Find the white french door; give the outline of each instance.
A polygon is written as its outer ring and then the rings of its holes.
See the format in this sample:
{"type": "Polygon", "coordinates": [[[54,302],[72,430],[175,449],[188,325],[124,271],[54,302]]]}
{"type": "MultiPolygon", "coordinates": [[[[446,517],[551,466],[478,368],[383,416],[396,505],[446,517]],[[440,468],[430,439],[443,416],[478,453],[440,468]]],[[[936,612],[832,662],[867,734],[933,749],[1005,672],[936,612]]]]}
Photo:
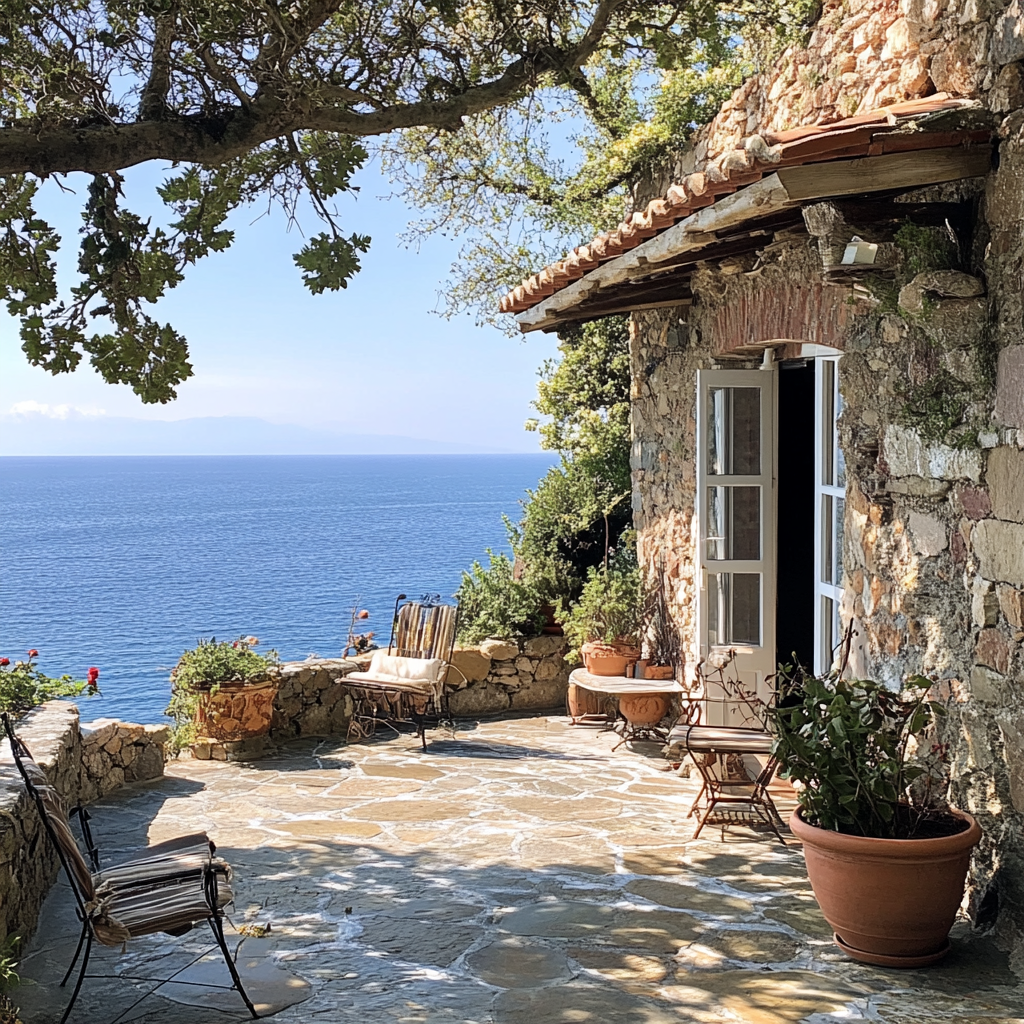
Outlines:
{"type": "Polygon", "coordinates": [[[821,674],[831,670],[836,652],[842,638],[839,612],[842,594],[843,546],[846,477],[844,455],[839,444],[837,421],[842,411],[842,400],[839,390],[838,357],[815,359],[815,398],[817,427],[815,435],[815,589],[814,670],[821,674]]]}
{"type": "MultiPolygon", "coordinates": [[[[741,682],[745,688],[767,699],[769,693],[767,678],[775,672],[776,559],[776,417],[777,373],[769,360],[760,370],[707,370],[698,372],[697,433],[697,500],[700,583],[698,623],[701,660],[712,666],[729,660],[725,678],[741,682]]],[[[743,720],[709,724],[746,724],[743,720]]]]}

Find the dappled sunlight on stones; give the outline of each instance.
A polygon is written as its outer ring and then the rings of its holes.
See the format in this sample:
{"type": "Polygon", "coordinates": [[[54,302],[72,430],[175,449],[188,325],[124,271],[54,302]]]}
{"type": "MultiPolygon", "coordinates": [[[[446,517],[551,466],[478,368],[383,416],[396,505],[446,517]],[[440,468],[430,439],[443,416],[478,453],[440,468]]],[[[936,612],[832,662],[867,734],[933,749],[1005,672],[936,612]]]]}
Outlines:
{"type": "MultiPolygon", "coordinates": [[[[309,985],[309,998],[276,1014],[281,1024],[422,1022],[429,1024],[821,1024],[860,1020],[899,1024],[966,1019],[969,1000],[1002,1024],[1024,1000],[1007,966],[990,945],[959,939],[947,965],[930,971],[900,973],[897,997],[891,973],[852,964],[834,947],[808,888],[801,853],[738,828],[693,842],[694,819],[686,816],[698,782],[659,772],[661,762],[625,748],[611,754],[616,735],[542,717],[480,723],[458,734],[473,736],[472,751],[459,740],[432,741],[424,756],[409,736],[350,747],[305,739],[254,765],[173,761],[164,780],[117,793],[95,805],[94,824],[102,851],[127,851],[203,827],[235,870],[234,923],[271,925],[265,939],[228,937],[247,974],[277,968],[309,985]],[[907,1007],[930,1007],[914,1018],[907,1007]]],[[[24,965],[25,1024],[53,1024],[65,994],[55,986],[74,952],[73,911],[66,885],[53,889],[24,965]]],[[[208,930],[199,929],[182,939],[146,938],[130,944],[128,956],[99,950],[97,971],[167,975],[209,947],[208,930]]],[[[233,992],[218,995],[232,1012],[180,1005],[157,995],[143,1004],[146,1024],[206,1024],[247,1019],[233,992]]],[[[89,981],[79,1023],[108,1020],[141,993],[123,981],[89,981]]]]}

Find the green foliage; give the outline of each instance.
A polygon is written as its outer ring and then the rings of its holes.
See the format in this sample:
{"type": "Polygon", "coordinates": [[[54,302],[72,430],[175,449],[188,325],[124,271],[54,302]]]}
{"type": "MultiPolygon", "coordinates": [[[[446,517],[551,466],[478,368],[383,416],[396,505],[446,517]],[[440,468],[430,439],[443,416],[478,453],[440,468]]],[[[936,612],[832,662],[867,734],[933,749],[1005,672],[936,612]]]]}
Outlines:
{"type": "Polygon", "coordinates": [[[228,682],[254,683],[263,681],[279,663],[277,652],[270,649],[264,656],[251,649],[260,643],[255,637],[241,637],[233,641],[216,641],[215,636],[209,639],[201,638],[196,647],[183,652],[171,674],[172,685],[176,688],[197,691],[208,689],[215,684],[228,682]]]}
{"type": "Polygon", "coordinates": [[[587,641],[620,642],[639,645],[643,616],[643,600],[641,572],[636,560],[634,537],[626,537],[610,559],[608,567],[592,567],[578,599],[570,605],[564,602],[559,603],[558,616],[566,637],[575,649],[587,641]]]}
{"type": "Polygon", "coordinates": [[[7,658],[0,658],[0,712],[7,712],[17,717],[36,706],[50,700],[98,693],[98,689],[90,672],[90,681],[74,679],[66,674],[58,678],[51,678],[37,668],[34,660],[38,653],[34,649],[28,652],[27,660],[14,662],[12,666],[7,658]]]}
{"type": "Polygon", "coordinates": [[[914,838],[928,818],[947,809],[944,802],[947,781],[938,770],[945,748],[924,738],[945,708],[927,699],[928,680],[915,675],[900,693],[869,680],[843,680],[834,674],[826,678],[805,676],[782,685],[783,698],[772,712],[776,731],[775,748],[785,777],[800,784],[799,801],[806,822],[831,831],[881,838],[914,838]]]}
{"type": "Polygon", "coordinates": [[[10,935],[0,948],[0,1024],[21,1024],[18,1018],[18,1009],[11,1001],[7,993],[21,981],[16,970],[17,961],[14,951],[20,940],[18,936],[10,935]]]}
{"type": "MultiPolygon", "coordinates": [[[[950,432],[961,424],[975,389],[944,368],[938,371],[920,385],[908,385],[900,392],[905,401],[900,412],[901,421],[915,430],[924,440],[944,442],[950,432]]],[[[957,436],[957,447],[969,447],[969,439],[973,432],[968,431],[957,436]]]]}
{"type": "Polygon", "coordinates": [[[953,269],[959,265],[959,254],[957,244],[944,229],[936,227],[923,227],[908,221],[897,230],[894,237],[895,243],[904,254],[906,272],[908,279],[921,273],[931,271],[953,269]]]}
{"type": "Polygon", "coordinates": [[[509,639],[536,635],[543,624],[542,601],[534,587],[523,579],[516,579],[512,561],[504,554],[495,554],[488,548],[489,565],[485,567],[477,560],[468,572],[464,572],[457,594],[460,604],[459,640],[465,643],[477,643],[490,637],[509,639]]]}
{"type": "Polygon", "coordinates": [[[562,334],[559,360],[547,361],[541,369],[535,408],[547,421],[529,420],[527,429],[539,431],[542,448],[560,453],[560,465],[551,468],[523,503],[523,515],[518,525],[505,520],[518,574],[507,557],[490,555],[490,568],[475,565],[472,574],[465,574],[459,594],[462,605],[460,636],[467,643],[492,634],[508,638],[538,631],[541,605],[572,601],[579,595],[591,567],[603,564],[607,551],[617,545],[630,523],[629,414],[629,364],[628,319],[615,316],[562,334]]]}
{"type": "Polygon", "coordinates": [[[176,752],[186,748],[193,742],[197,734],[195,721],[199,707],[204,695],[216,693],[221,683],[231,682],[248,684],[261,682],[268,677],[280,662],[275,649],[261,655],[252,649],[260,643],[255,636],[243,636],[233,641],[216,641],[215,637],[199,639],[195,648],[184,651],[171,673],[172,695],[165,713],[174,720],[170,747],[176,752]]]}

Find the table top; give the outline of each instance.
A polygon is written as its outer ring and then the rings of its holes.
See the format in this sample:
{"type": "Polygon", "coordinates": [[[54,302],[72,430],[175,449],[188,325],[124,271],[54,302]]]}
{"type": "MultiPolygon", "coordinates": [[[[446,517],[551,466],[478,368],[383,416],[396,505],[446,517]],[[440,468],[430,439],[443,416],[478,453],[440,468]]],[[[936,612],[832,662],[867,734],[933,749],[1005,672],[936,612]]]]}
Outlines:
{"type": "Polygon", "coordinates": [[[569,679],[572,683],[592,691],[613,694],[633,694],[678,693],[686,692],[684,687],[676,680],[648,680],[619,676],[606,676],[594,675],[581,668],[571,671],[569,679]]]}

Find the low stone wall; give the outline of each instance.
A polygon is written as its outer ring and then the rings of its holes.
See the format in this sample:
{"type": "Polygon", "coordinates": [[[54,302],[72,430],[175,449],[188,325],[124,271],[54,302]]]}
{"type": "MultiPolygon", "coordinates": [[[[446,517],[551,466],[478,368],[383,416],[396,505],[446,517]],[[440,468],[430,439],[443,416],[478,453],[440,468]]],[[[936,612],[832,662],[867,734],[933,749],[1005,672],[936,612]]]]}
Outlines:
{"type": "MultiPolygon", "coordinates": [[[[90,802],[127,783],[162,776],[168,731],[165,727],[135,725],[107,719],[80,726],[78,707],[68,702],[52,701],[28,713],[16,726],[18,734],[69,807],[90,802]]],[[[35,926],[43,899],[58,875],[59,863],[11,756],[6,738],[0,746],[0,942],[13,933],[26,940],[35,926]]]]}
{"type": "Polygon", "coordinates": [[[496,714],[508,711],[564,708],[570,669],[564,660],[570,646],[563,637],[541,636],[518,641],[488,640],[477,646],[457,648],[452,663],[465,677],[465,682],[452,672],[452,683],[459,688],[450,696],[450,708],[454,718],[496,714]]]}
{"type": "Polygon", "coordinates": [[[279,689],[275,699],[271,738],[280,741],[299,736],[346,735],[353,713],[353,700],[343,681],[344,677],[359,668],[357,661],[341,659],[308,659],[304,661],[284,663],[281,667],[279,689]]]}
{"type": "MultiPolygon", "coordinates": [[[[569,646],[562,637],[543,636],[516,641],[487,640],[478,645],[458,647],[452,659],[456,670],[449,675],[454,691],[449,699],[454,718],[498,714],[509,711],[540,710],[564,707],[570,667],[563,660],[569,646]]],[[[279,742],[298,736],[346,736],[354,710],[353,700],[344,682],[346,675],[369,666],[370,653],[353,659],[310,659],[281,665],[280,686],[275,702],[271,739],[279,742]]]]}

